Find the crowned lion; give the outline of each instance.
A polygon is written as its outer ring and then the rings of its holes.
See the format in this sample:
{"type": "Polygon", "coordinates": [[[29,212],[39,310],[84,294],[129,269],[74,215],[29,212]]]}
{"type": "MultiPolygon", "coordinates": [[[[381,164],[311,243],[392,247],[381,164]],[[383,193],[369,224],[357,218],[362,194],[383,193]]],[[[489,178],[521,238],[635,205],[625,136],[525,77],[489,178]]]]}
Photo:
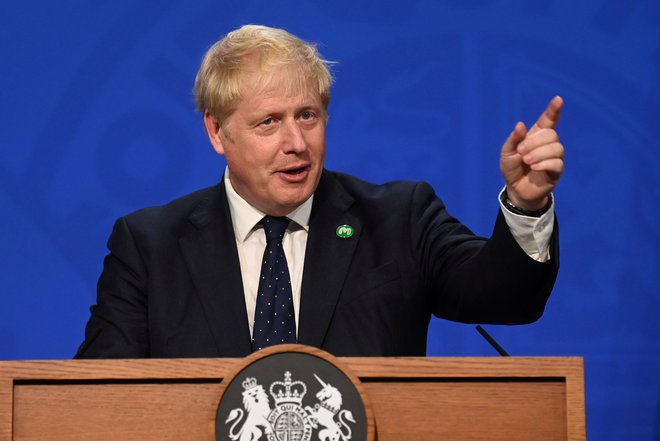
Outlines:
{"type": "Polygon", "coordinates": [[[229,431],[229,437],[235,441],[258,441],[264,433],[268,434],[272,433],[271,427],[267,420],[268,415],[271,411],[268,397],[262,386],[257,384],[255,378],[247,378],[243,383],[245,389],[242,393],[243,397],[243,405],[245,409],[235,408],[230,412],[225,424],[227,424],[233,421],[229,431]],[[243,419],[244,415],[246,415],[241,427],[237,432],[234,431],[236,427],[243,419]]]}

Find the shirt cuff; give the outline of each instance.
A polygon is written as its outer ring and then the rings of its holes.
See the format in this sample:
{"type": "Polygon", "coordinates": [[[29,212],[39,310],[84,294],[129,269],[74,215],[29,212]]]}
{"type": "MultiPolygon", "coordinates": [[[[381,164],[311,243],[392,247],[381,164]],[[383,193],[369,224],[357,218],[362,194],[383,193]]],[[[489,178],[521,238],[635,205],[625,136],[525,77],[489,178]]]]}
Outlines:
{"type": "Polygon", "coordinates": [[[547,262],[550,258],[550,240],[552,235],[555,215],[554,210],[554,197],[552,197],[551,205],[547,211],[539,217],[532,217],[515,214],[508,210],[504,205],[501,200],[503,189],[498,198],[499,203],[506,222],[514,238],[525,253],[533,259],[539,262],[547,262]]]}

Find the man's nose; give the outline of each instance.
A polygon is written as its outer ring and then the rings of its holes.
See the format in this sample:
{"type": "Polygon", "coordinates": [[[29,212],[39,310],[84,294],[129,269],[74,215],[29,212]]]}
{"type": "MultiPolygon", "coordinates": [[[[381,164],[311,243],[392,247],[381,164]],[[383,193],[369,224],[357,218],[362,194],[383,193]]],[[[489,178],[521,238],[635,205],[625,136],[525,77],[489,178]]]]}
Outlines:
{"type": "Polygon", "coordinates": [[[306,144],[303,132],[301,128],[295,120],[290,120],[292,121],[287,121],[284,125],[283,142],[284,146],[283,147],[284,151],[288,153],[291,152],[300,153],[306,149],[306,144]]]}

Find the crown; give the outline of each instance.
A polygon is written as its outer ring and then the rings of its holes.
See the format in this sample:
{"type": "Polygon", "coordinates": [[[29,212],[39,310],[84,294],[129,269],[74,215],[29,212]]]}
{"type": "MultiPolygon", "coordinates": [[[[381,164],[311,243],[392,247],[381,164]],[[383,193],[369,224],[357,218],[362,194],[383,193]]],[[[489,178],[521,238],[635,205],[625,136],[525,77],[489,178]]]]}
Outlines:
{"type": "Polygon", "coordinates": [[[250,389],[258,386],[256,378],[252,377],[246,377],[244,381],[243,380],[242,385],[245,390],[249,390],[250,389]]]}
{"type": "Polygon", "coordinates": [[[334,415],[335,415],[339,412],[340,408],[335,405],[334,405],[328,401],[322,401],[318,403],[319,406],[324,408],[330,412],[334,415]]]}
{"type": "Polygon", "coordinates": [[[278,381],[273,382],[270,387],[270,393],[274,399],[276,406],[285,403],[294,403],[302,406],[302,401],[307,389],[304,383],[300,381],[291,382],[291,373],[288,371],[284,373],[285,380],[284,382],[278,381]]]}

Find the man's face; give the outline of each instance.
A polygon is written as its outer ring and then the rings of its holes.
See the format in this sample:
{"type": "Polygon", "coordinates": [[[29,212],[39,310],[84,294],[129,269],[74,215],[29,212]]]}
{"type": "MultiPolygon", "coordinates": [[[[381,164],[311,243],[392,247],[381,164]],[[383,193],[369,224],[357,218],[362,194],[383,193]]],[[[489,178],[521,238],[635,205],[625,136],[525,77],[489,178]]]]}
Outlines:
{"type": "Polygon", "coordinates": [[[296,70],[284,68],[267,75],[247,74],[242,84],[242,99],[221,127],[209,112],[205,112],[205,123],[211,142],[218,153],[225,155],[230,172],[231,184],[238,194],[254,207],[269,215],[280,216],[288,214],[310,197],[318,185],[323,167],[325,151],[325,129],[327,115],[318,93],[309,80],[297,81],[295,76],[300,75],[296,70]]]}

